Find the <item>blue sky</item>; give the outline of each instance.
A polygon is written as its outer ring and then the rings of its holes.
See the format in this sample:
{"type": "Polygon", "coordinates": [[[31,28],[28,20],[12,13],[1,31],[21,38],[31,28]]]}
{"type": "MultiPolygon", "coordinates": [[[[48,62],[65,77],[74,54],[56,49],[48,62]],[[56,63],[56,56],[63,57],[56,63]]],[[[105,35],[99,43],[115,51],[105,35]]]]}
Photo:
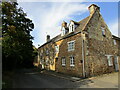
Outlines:
{"type": "Polygon", "coordinates": [[[39,45],[41,45],[46,42],[46,36],[48,33],[51,37],[52,38],[57,35],[61,33],[60,27],[61,29],[61,24],[64,19],[68,24],[70,20],[79,21],[83,19],[88,16],[89,16],[89,12],[88,7],[89,5],[94,3],[100,7],[100,12],[102,15],[109,28],[113,35],[119,36],[118,35],[118,3],[116,2],[19,2],[19,7],[22,7],[24,11],[25,12],[27,13],[27,17],[29,17],[33,22],[35,26],[34,30],[31,33],[31,34],[34,38],[33,43],[37,48],[39,43],[39,45]]]}

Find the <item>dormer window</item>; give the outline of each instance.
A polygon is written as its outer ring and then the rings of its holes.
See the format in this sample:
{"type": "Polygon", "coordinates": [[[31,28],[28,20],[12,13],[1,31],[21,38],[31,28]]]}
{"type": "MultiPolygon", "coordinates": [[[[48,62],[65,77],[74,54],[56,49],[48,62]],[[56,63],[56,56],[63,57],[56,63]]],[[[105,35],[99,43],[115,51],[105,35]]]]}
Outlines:
{"type": "Polygon", "coordinates": [[[75,27],[75,26],[74,22],[70,22],[69,29],[69,33],[74,31],[75,27]]]}
{"type": "Polygon", "coordinates": [[[64,21],[63,20],[62,25],[61,32],[62,30],[61,36],[64,36],[68,31],[67,23],[64,21]]]}
{"type": "Polygon", "coordinates": [[[62,31],[61,36],[64,36],[66,33],[65,29],[66,28],[62,27],[62,31]]]}

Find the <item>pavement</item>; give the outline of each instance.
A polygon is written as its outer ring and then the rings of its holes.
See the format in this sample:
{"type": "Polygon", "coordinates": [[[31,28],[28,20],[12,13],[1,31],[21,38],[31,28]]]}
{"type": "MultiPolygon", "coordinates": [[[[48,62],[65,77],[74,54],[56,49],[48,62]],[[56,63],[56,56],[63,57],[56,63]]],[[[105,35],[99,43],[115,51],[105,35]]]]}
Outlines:
{"type": "Polygon", "coordinates": [[[51,71],[44,71],[40,72],[42,73],[54,76],[60,78],[61,78],[72,81],[73,82],[82,83],[82,86],[78,87],[81,88],[116,88],[120,87],[119,82],[119,78],[118,77],[120,74],[119,72],[115,72],[101,75],[88,78],[84,78],[84,79],[79,77],[75,77],[67,75],[64,74],[51,71]]]}

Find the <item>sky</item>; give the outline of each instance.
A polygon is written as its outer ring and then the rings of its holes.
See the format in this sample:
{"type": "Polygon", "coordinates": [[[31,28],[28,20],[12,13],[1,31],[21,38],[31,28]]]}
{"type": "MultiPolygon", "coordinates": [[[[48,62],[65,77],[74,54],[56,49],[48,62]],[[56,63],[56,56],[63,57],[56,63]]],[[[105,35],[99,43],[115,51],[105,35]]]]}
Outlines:
{"type": "Polygon", "coordinates": [[[90,15],[89,14],[88,6],[94,3],[100,7],[100,13],[101,13],[104,20],[108,26],[108,27],[112,33],[114,35],[118,36],[118,2],[85,2],[84,1],[82,2],[18,2],[19,5],[18,6],[23,8],[23,11],[27,13],[27,17],[31,19],[33,22],[35,27],[31,33],[31,34],[34,38],[33,43],[37,48],[39,44],[40,45],[44,44],[46,41],[46,35],[50,35],[50,38],[52,38],[56,36],[61,33],[61,24],[64,20],[65,21],[68,23],[71,21],[69,20],[80,21],[86,17],[90,15]]]}

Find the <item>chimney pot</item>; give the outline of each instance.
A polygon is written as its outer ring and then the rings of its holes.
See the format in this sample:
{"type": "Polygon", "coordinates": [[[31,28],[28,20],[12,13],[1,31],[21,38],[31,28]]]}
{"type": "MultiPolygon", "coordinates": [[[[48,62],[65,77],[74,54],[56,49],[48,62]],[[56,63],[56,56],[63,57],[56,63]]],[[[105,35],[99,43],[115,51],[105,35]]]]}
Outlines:
{"type": "Polygon", "coordinates": [[[48,42],[50,39],[50,35],[47,35],[47,37],[46,41],[48,42]]]}

